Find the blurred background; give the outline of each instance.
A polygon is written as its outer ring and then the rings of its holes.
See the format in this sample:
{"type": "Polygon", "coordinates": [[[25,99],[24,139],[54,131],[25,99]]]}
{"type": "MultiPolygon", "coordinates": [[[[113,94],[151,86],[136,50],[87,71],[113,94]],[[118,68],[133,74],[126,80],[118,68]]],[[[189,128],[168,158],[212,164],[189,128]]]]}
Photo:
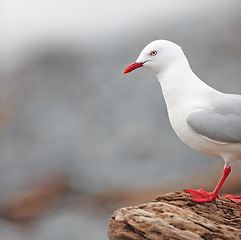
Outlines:
{"type": "MultiPolygon", "coordinates": [[[[157,39],[167,39],[181,45],[195,73],[208,84],[221,91],[241,94],[241,17],[240,12],[241,2],[237,0],[204,0],[200,1],[180,0],[119,1],[101,0],[78,1],[48,0],[2,0],[0,11],[1,40],[0,45],[0,187],[0,240],[8,239],[12,240],[107,239],[108,222],[113,211],[118,208],[153,200],[158,194],[190,188],[203,188],[209,191],[213,189],[222,174],[223,160],[199,154],[185,146],[174,133],[169,123],[165,105],[159,84],[154,74],[142,69],[127,75],[122,74],[126,66],[135,61],[142,49],[151,41],[157,39]]],[[[241,193],[241,163],[234,163],[233,172],[221,190],[227,193],[241,193]]]]}

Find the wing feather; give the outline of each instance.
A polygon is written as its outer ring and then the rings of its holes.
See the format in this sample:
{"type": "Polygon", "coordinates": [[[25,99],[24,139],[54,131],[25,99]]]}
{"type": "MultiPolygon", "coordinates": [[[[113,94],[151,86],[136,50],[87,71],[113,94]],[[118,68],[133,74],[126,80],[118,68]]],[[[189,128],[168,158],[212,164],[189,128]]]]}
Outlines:
{"type": "Polygon", "coordinates": [[[189,112],[186,116],[186,121],[188,125],[191,129],[199,134],[215,141],[226,143],[234,143],[241,142],[241,96],[237,95],[226,95],[226,97],[221,99],[215,103],[216,106],[211,109],[199,109],[189,112]]]}

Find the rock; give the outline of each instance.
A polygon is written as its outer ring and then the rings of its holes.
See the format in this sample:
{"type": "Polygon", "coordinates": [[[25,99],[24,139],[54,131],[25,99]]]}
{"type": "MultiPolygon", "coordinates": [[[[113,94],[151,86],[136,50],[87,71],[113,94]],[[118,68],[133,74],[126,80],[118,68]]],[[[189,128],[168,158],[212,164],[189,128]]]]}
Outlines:
{"type": "Polygon", "coordinates": [[[5,203],[0,205],[0,218],[6,219],[17,222],[18,221],[22,222],[26,221],[30,221],[34,219],[53,207],[53,206],[57,204],[60,199],[68,192],[70,187],[69,185],[68,178],[65,176],[60,174],[60,175],[53,176],[38,183],[28,190],[17,193],[6,199],[5,203]]]}
{"type": "Polygon", "coordinates": [[[154,201],[132,207],[123,208],[116,210],[110,220],[108,236],[110,240],[160,240],[181,239],[186,240],[205,239],[209,240],[214,239],[241,239],[241,206],[234,203],[229,200],[222,197],[211,202],[207,203],[196,203],[191,201],[189,193],[179,192],[170,193],[158,196],[154,201]]]}

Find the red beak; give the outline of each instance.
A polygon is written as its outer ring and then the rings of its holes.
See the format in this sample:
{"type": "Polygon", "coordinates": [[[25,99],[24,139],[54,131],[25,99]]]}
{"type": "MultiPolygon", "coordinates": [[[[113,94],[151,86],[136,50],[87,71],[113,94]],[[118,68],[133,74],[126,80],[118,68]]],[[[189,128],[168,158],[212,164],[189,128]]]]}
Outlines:
{"type": "Polygon", "coordinates": [[[143,62],[137,63],[135,62],[133,63],[126,67],[126,68],[123,73],[124,74],[128,73],[138,68],[142,67],[145,62],[143,62]]]}

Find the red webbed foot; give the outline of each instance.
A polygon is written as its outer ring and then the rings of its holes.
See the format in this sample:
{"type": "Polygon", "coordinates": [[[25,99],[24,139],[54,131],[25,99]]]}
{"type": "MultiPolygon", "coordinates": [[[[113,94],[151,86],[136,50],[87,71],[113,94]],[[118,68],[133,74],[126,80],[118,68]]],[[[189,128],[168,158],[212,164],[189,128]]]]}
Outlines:
{"type": "Polygon", "coordinates": [[[187,189],[183,191],[191,194],[191,198],[192,198],[191,200],[195,202],[209,202],[216,199],[218,196],[213,193],[209,193],[202,189],[196,190],[187,189]]]}
{"type": "MultiPolygon", "coordinates": [[[[183,191],[186,192],[191,193],[192,201],[197,202],[209,202],[219,197],[218,193],[224,182],[229,174],[231,170],[230,166],[228,165],[226,165],[222,176],[220,180],[215,188],[212,193],[209,193],[202,189],[196,190],[192,190],[188,189],[183,191]]],[[[238,199],[234,197],[230,197],[232,195],[228,195],[230,196],[226,198],[232,199],[231,200],[236,202],[240,200],[241,200],[238,196],[239,200],[238,199]]]]}
{"type": "Polygon", "coordinates": [[[241,205],[241,196],[237,196],[228,194],[223,194],[225,195],[221,195],[224,197],[231,200],[232,201],[239,205],[241,205]]]}

